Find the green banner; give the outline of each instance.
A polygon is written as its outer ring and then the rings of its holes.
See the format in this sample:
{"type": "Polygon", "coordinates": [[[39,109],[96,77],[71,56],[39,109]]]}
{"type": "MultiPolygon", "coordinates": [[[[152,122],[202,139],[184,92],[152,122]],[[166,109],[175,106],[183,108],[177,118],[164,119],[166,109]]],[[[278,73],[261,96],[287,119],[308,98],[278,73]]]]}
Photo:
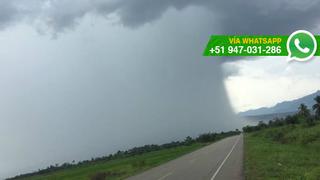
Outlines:
{"type": "MultiPolygon", "coordinates": [[[[207,45],[203,54],[205,56],[288,56],[289,54],[287,44],[288,39],[290,35],[212,35],[207,45]]],[[[315,39],[320,46],[320,36],[316,34],[315,39]]],[[[317,48],[314,56],[320,56],[320,49],[317,48]]],[[[300,43],[299,41],[294,43],[300,43]]],[[[307,49],[301,48],[305,50],[307,49]]]]}

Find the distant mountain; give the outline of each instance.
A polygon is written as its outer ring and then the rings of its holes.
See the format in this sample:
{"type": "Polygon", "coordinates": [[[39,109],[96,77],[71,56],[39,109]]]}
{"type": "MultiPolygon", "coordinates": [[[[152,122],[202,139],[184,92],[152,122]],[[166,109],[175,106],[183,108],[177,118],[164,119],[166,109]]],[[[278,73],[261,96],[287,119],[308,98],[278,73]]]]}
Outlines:
{"type": "Polygon", "coordinates": [[[243,112],[237,114],[243,117],[254,116],[268,115],[275,114],[289,114],[297,111],[299,105],[303,103],[303,104],[307,105],[309,109],[311,109],[313,104],[315,104],[314,98],[317,96],[320,96],[320,91],[318,91],[314,93],[303,97],[301,98],[290,101],[286,101],[279,103],[272,107],[263,107],[258,109],[250,110],[243,112]]]}

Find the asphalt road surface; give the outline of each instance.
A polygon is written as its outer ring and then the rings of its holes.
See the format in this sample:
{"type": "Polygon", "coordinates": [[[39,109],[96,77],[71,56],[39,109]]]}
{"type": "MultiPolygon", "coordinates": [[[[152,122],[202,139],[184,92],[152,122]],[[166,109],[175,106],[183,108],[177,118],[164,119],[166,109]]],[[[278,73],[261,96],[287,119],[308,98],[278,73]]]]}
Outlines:
{"type": "Polygon", "coordinates": [[[159,166],[137,175],[129,178],[126,180],[244,180],[243,169],[243,134],[227,138],[226,138],[203,148],[159,166]]]}

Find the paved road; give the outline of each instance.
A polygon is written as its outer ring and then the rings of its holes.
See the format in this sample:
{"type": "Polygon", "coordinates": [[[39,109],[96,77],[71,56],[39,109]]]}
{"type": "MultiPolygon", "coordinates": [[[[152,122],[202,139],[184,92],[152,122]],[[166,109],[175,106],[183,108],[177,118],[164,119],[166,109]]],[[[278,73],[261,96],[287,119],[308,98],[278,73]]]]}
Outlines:
{"type": "Polygon", "coordinates": [[[174,160],[159,166],[151,169],[141,174],[129,178],[126,180],[243,180],[243,135],[238,135],[224,139],[215,143],[198,150],[174,160]]]}

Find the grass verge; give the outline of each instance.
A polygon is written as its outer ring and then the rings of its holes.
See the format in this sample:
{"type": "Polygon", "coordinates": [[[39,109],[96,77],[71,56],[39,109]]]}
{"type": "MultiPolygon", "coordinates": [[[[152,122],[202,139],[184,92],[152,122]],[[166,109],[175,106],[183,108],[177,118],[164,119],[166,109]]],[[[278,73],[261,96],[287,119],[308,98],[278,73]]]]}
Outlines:
{"type": "Polygon", "coordinates": [[[195,143],[188,146],[183,146],[151,152],[145,153],[144,154],[103,162],[98,162],[90,164],[80,165],[66,169],[51,173],[43,175],[38,175],[25,178],[20,178],[27,180],[86,180],[90,179],[95,180],[105,179],[110,180],[120,180],[159,165],[191,152],[204,146],[205,146],[205,143],[195,143]]]}
{"type": "Polygon", "coordinates": [[[268,128],[254,132],[245,134],[245,173],[246,179],[251,180],[285,179],[314,180],[320,180],[320,126],[318,123],[317,125],[310,127],[303,125],[287,125],[282,127],[268,128]]]}

